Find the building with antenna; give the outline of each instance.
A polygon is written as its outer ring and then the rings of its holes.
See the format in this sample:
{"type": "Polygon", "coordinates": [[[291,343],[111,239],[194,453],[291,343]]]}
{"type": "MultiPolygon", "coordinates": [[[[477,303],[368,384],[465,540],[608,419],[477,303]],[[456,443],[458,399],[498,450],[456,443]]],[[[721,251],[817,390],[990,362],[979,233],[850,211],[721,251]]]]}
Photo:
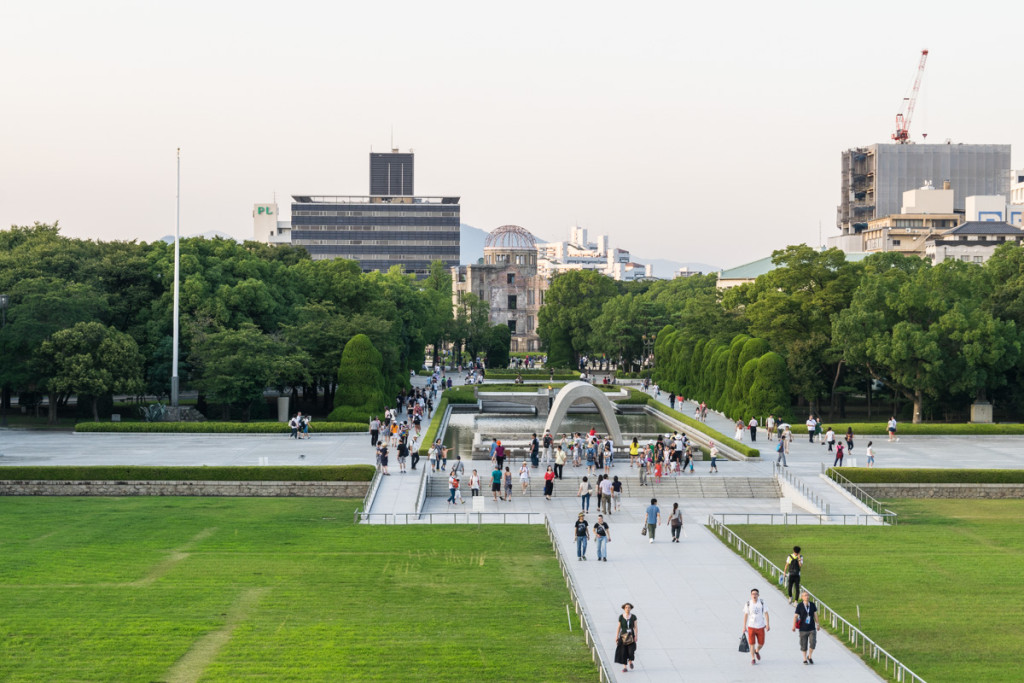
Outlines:
{"type": "Polygon", "coordinates": [[[427,276],[432,261],[442,261],[446,267],[458,266],[460,254],[460,196],[414,196],[414,156],[412,150],[404,154],[393,148],[390,153],[369,153],[369,195],[324,195],[302,194],[292,195],[291,222],[277,221],[277,205],[254,205],[254,239],[273,244],[288,243],[305,248],[314,260],[341,258],[357,261],[364,272],[385,271],[396,265],[419,278],[427,276]]]}

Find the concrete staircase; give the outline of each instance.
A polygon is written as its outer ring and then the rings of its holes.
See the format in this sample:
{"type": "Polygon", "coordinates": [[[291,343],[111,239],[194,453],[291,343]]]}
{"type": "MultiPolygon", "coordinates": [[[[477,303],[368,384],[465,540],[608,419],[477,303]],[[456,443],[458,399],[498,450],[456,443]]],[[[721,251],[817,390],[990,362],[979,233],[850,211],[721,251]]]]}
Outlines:
{"type": "MultiPolygon", "coordinates": [[[[749,477],[706,475],[682,475],[670,477],[663,477],[661,482],[654,483],[653,477],[648,478],[647,485],[641,486],[638,477],[620,477],[623,485],[622,494],[624,498],[670,497],[677,498],[746,498],[775,499],[783,497],[779,485],[773,477],[749,477]]],[[[543,497],[544,480],[531,473],[531,484],[528,492],[523,495],[517,472],[513,472],[513,498],[525,496],[543,497]]],[[[580,476],[567,476],[561,480],[555,480],[554,497],[575,497],[581,480],[580,476]]],[[[431,476],[427,486],[427,496],[447,498],[449,494],[447,475],[436,473],[431,476]]],[[[491,496],[490,470],[481,473],[481,495],[491,496]]],[[[468,474],[460,479],[460,488],[465,499],[470,496],[468,474]]],[[[597,481],[595,476],[591,482],[597,481]]]]}

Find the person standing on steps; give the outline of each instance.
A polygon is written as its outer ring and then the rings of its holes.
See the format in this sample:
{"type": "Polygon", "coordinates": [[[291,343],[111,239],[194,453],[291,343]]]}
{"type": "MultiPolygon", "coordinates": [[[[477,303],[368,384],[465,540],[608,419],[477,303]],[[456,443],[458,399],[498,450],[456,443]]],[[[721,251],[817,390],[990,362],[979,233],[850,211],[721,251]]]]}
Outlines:
{"type": "Polygon", "coordinates": [[[539,465],[539,459],[540,443],[535,432],[533,433],[530,445],[530,451],[529,455],[532,468],[537,468],[539,465]]]}
{"type": "Polygon", "coordinates": [[[508,466],[506,466],[503,477],[504,493],[505,495],[504,500],[507,502],[511,502],[512,492],[512,475],[508,466]]]}
{"type": "Polygon", "coordinates": [[[616,634],[616,648],[613,662],[623,665],[623,673],[633,669],[637,644],[637,617],[632,614],[633,605],[627,602],[622,605],[623,614],[619,616],[616,634]]]}
{"type": "Polygon", "coordinates": [[[588,512],[592,491],[592,487],[588,480],[588,477],[584,476],[578,488],[578,493],[581,503],[581,512],[588,512]]]}
{"type": "Polygon", "coordinates": [[[800,593],[800,576],[803,563],[803,559],[800,546],[793,546],[793,552],[788,555],[783,571],[787,574],[787,591],[789,604],[793,604],[799,597],[800,593]]]}
{"type": "Polygon", "coordinates": [[[555,477],[555,474],[551,466],[549,465],[544,475],[544,493],[546,500],[551,500],[553,493],[553,481],[555,477]]]}
{"type": "Polygon", "coordinates": [[[589,526],[585,519],[585,512],[580,512],[574,526],[574,534],[576,545],[578,561],[586,561],[586,556],[587,542],[589,538],[589,526]]]}
{"type": "Polygon", "coordinates": [[[566,459],[566,454],[561,445],[560,444],[555,452],[554,459],[555,464],[554,467],[554,472],[559,480],[563,479],[564,466],[566,459]]]}
{"type": "Polygon", "coordinates": [[[492,487],[493,499],[496,503],[498,501],[501,489],[502,471],[498,468],[496,466],[492,473],[492,487]]]}
{"type": "Polygon", "coordinates": [[[799,629],[800,647],[803,654],[803,664],[808,665],[814,665],[813,652],[816,646],[816,632],[820,630],[820,626],[816,604],[810,600],[808,591],[804,590],[800,594],[800,599],[797,603],[794,616],[793,632],[799,629]]]}
{"type": "Polygon", "coordinates": [[[604,479],[600,482],[601,500],[600,510],[606,514],[612,514],[612,503],[613,485],[609,476],[605,475],[604,479]]]}
{"type": "Polygon", "coordinates": [[[599,514],[597,521],[594,526],[594,531],[597,544],[597,558],[599,562],[602,561],[607,562],[607,543],[610,542],[610,529],[608,523],[604,521],[604,516],[599,514]]]}
{"type": "Polygon", "coordinates": [[[669,516],[669,521],[672,537],[672,542],[678,543],[681,530],[683,526],[683,515],[677,503],[673,503],[673,509],[669,516]]]}
{"type": "Polygon", "coordinates": [[[480,478],[478,474],[476,469],[473,469],[470,478],[470,483],[471,497],[476,497],[480,495],[480,478]]]}
{"type": "Polygon", "coordinates": [[[646,526],[649,538],[649,543],[653,543],[655,539],[655,534],[656,528],[660,523],[660,509],[657,505],[657,499],[652,497],[651,503],[646,510],[646,526]]]}
{"type": "Polygon", "coordinates": [[[767,608],[760,598],[758,589],[751,589],[750,598],[745,604],[743,611],[743,622],[750,648],[751,658],[751,664],[755,666],[761,658],[760,652],[765,643],[766,632],[771,630],[767,608]]]}

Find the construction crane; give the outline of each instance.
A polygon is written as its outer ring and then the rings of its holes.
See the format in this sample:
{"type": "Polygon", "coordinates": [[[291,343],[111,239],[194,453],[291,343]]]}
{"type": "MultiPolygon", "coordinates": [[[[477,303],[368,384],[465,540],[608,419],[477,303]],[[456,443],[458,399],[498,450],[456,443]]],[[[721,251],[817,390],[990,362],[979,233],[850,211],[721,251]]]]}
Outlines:
{"type": "Polygon", "coordinates": [[[915,79],[909,97],[905,97],[899,112],[896,117],[896,131],[892,135],[892,139],[901,144],[906,144],[910,142],[910,135],[909,130],[929,50],[925,49],[922,51],[915,79]]]}

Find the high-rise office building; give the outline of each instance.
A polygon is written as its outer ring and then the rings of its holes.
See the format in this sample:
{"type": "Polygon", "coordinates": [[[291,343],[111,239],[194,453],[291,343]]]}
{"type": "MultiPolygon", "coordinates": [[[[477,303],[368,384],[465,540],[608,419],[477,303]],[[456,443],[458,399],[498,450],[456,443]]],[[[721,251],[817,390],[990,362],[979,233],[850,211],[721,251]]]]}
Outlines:
{"type": "Polygon", "coordinates": [[[358,261],[364,272],[388,270],[392,265],[401,265],[405,271],[422,278],[428,274],[431,261],[440,260],[448,267],[457,266],[460,258],[460,212],[459,197],[365,196],[322,196],[294,195],[291,210],[291,244],[306,248],[314,259],[346,258],[358,261]]]}
{"type": "Polygon", "coordinates": [[[904,192],[933,183],[936,188],[948,180],[954,192],[954,211],[965,212],[966,197],[978,195],[1009,195],[1011,145],[987,144],[877,144],[842,152],[840,204],[837,211],[837,226],[844,236],[854,236],[865,230],[871,220],[899,213],[904,192]]]}
{"type": "Polygon", "coordinates": [[[370,185],[369,194],[373,196],[414,196],[414,155],[411,151],[407,153],[400,153],[396,148],[389,153],[370,153],[370,185]]]}

